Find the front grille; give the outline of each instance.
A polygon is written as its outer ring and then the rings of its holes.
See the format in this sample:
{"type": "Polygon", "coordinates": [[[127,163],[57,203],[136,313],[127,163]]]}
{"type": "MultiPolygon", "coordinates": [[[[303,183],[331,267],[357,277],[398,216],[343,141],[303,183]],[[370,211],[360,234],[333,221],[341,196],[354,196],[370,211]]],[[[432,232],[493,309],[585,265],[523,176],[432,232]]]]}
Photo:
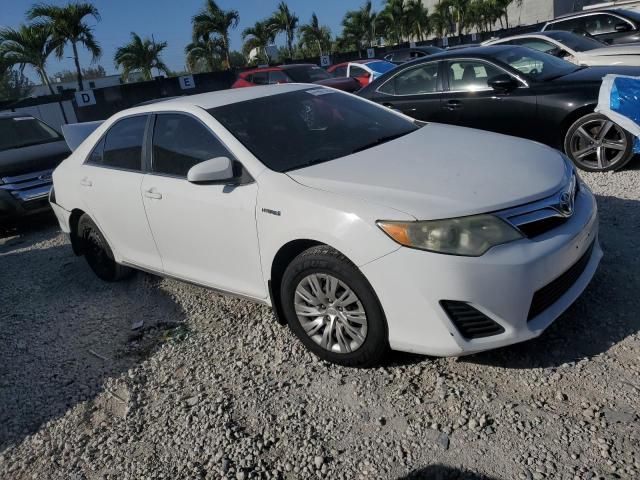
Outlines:
{"type": "Polygon", "coordinates": [[[528,238],[534,238],[558,227],[567,222],[568,218],[564,217],[552,216],[554,217],[548,217],[543,219],[519,226],[520,231],[528,238]]]}
{"type": "Polygon", "coordinates": [[[442,307],[463,337],[467,339],[474,339],[487,337],[500,334],[504,332],[504,328],[470,305],[467,302],[442,300],[440,303],[442,307]]]}
{"type": "Polygon", "coordinates": [[[8,176],[1,178],[0,189],[7,191],[15,198],[23,203],[38,202],[43,199],[47,199],[52,183],[52,174],[53,170],[49,169],[10,177],[8,176]]]}
{"type": "Polygon", "coordinates": [[[562,275],[535,292],[528,315],[528,321],[530,321],[545,311],[562,297],[575,283],[585,270],[591,257],[595,243],[594,241],[580,259],[562,275]]]}

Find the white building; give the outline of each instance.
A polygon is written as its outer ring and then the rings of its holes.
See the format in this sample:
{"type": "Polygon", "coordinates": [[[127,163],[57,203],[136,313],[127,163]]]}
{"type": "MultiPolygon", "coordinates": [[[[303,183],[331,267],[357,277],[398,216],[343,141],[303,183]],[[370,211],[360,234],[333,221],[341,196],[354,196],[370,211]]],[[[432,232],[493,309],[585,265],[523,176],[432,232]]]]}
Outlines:
{"type": "MultiPolygon", "coordinates": [[[[120,75],[110,75],[89,80],[83,79],[83,83],[86,90],[90,89],[99,88],[117,85],[123,83],[120,75]]],[[[77,90],[78,85],[76,80],[64,82],[58,81],[53,77],[50,82],[55,93],[61,93],[65,90],[77,90]]],[[[50,95],[50,89],[45,85],[38,85],[32,88],[31,96],[36,97],[50,95]]]]}
{"type": "MultiPolygon", "coordinates": [[[[514,0],[508,9],[509,27],[535,24],[548,21],[558,16],[591,7],[597,4],[601,4],[608,7],[616,5],[621,8],[628,8],[633,4],[640,4],[640,1],[630,1],[626,0],[618,1],[592,0],[514,0]]],[[[434,12],[434,7],[442,1],[440,0],[423,0],[423,4],[428,8],[430,12],[434,12]]],[[[500,28],[499,22],[495,28],[500,28]]]]}

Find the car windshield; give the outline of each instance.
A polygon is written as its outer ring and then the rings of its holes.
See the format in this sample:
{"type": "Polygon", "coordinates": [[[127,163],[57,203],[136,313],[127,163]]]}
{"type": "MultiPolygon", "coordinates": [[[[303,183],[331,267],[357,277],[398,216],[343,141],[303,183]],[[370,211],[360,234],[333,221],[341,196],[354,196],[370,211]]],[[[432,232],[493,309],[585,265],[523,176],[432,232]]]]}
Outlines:
{"type": "Polygon", "coordinates": [[[377,61],[375,62],[370,62],[366,64],[370,69],[377,73],[385,73],[395,68],[397,66],[396,65],[389,62],[383,61],[377,61]]]}
{"type": "Polygon", "coordinates": [[[313,65],[303,66],[287,68],[286,72],[294,82],[303,83],[312,83],[331,78],[331,75],[321,68],[313,65]]]}
{"type": "Polygon", "coordinates": [[[17,116],[19,117],[0,118],[0,151],[1,151],[62,140],[60,134],[50,127],[42,122],[30,116],[17,116]]]}
{"type": "Polygon", "coordinates": [[[566,75],[576,71],[579,67],[571,63],[548,54],[534,50],[522,47],[510,47],[493,54],[497,60],[509,65],[531,79],[537,81],[546,81],[566,75]]]}
{"type": "Polygon", "coordinates": [[[561,43],[570,49],[578,52],[582,52],[596,49],[606,47],[605,44],[595,39],[579,35],[569,32],[548,32],[549,37],[561,43]]]}
{"type": "Polygon", "coordinates": [[[420,128],[411,120],[354,96],[331,89],[320,87],[279,94],[213,108],[207,111],[216,119],[265,165],[275,171],[284,172],[336,159],[367,149],[410,133],[420,128]]]}

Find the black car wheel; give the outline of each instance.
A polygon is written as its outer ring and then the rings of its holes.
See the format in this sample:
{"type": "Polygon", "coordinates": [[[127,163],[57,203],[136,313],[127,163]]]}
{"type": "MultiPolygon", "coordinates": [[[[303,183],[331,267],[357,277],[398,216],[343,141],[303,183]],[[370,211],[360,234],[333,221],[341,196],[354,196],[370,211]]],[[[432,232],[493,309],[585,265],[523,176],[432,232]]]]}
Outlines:
{"type": "Polygon", "coordinates": [[[595,172],[601,172],[621,169],[632,159],[634,154],[633,149],[634,137],[620,126],[601,114],[593,113],[578,119],[569,129],[566,135],[564,145],[565,151],[577,167],[583,170],[595,172]]]}
{"type": "Polygon", "coordinates": [[[120,280],[129,276],[133,273],[132,269],[121,265],[116,262],[112,251],[103,235],[97,226],[87,214],[83,214],[80,218],[78,224],[78,235],[82,244],[82,251],[90,267],[100,279],[111,282],[120,280]]]}
{"type": "Polygon", "coordinates": [[[291,329],[307,348],[323,359],[341,365],[355,367],[366,367],[377,365],[388,349],[386,322],[382,309],[371,286],[356,266],[340,253],[328,246],[318,246],[307,250],[294,259],[287,268],[282,279],[281,294],[283,311],[291,329]]]}

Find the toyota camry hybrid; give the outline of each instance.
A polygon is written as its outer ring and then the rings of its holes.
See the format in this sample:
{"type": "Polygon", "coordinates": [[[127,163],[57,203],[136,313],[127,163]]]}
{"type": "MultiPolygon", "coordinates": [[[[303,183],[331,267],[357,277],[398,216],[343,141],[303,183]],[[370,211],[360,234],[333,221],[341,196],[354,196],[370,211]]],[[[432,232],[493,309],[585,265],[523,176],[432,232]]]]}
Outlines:
{"type": "Polygon", "coordinates": [[[74,152],[55,170],[50,200],[63,230],[69,234],[75,254],[83,255],[99,278],[109,281],[125,278],[137,269],[194,283],[270,305],[307,348],[325,360],[348,366],[367,366],[377,363],[388,349],[440,356],[458,356],[524,341],[540,335],[585,289],[601,260],[596,200],[564,155],[549,147],[523,139],[454,126],[418,122],[398,112],[333,89],[316,85],[283,84],[184,97],[122,111],[101,124],[84,127],[85,141],[69,141],[74,152]]]}

